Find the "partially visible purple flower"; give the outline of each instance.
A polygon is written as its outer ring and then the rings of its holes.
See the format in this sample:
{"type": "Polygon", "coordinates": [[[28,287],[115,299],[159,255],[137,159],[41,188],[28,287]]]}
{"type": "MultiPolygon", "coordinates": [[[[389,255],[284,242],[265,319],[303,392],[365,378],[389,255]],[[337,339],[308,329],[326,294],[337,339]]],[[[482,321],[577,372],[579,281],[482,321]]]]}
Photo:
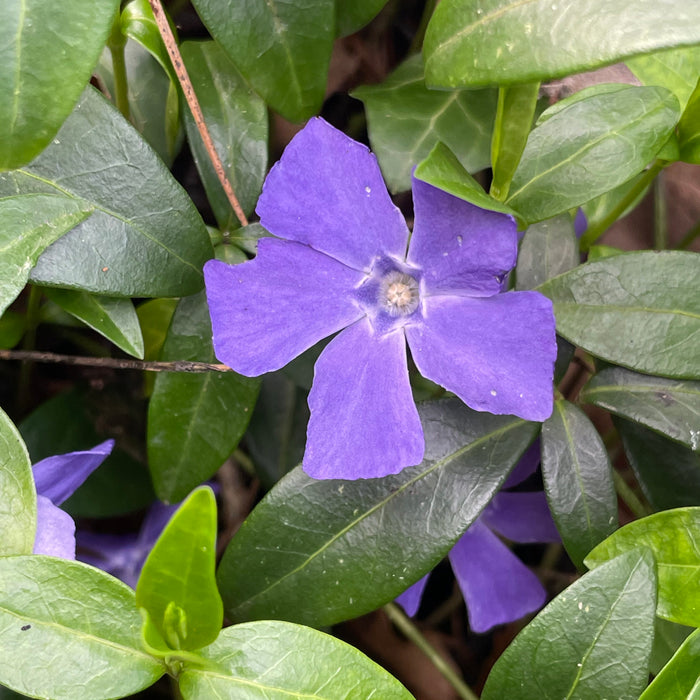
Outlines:
{"type": "MultiPolygon", "coordinates": [[[[510,622],[540,608],[546,600],[546,591],[532,571],[522,563],[494,533],[498,533],[515,542],[526,543],[560,541],[543,492],[510,492],[502,490],[492,500],[481,515],[458,541],[448,555],[454,573],[465,600],[471,629],[476,632],[484,632],[499,624],[510,622]]],[[[535,443],[525,454],[503,488],[515,486],[536,470],[540,459],[539,444],[535,443]]],[[[396,599],[410,617],[416,614],[429,575],[425,575],[396,599]]]]}
{"type": "Polygon", "coordinates": [[[504,276],[515,264],[517,252],[516,225],[510,216],[480,208],[414,178],[413,185],[415,223],[412,235],[388,194],[374,155],[365,147],[316,117],[294,138],[267,177],[257,208],[262,225],[278,238],[262,238],[255,260],[233,266],[212,259],[203,268],[217,358],[248,377],[276,370],[325,337],[337,333],[318,358],[308,404],[311,410],[303,468],[312,478],[367,478],[387,476],[422,461],[424,450],[422,428],[412,396],[407,366],[406,340],[418,370],[477,410],[541,421],[551,415],[553,367],[556,354],[555,329],[551,301],[533,291],[499,293],[504,276]]]}
{"type": "Polygon", "coordinates": [[[33,552],[37,554],[51,555],[67,559],[75,559],[75,524],[72,517],[58,507],[69,497],[106,458],[111,452],[114,445],[114,440],[108,440],[91,449],[52,456],[40,461],[32,467],[37,493],[37,527],[33,552]]]}
{"type": "Polygon", "coordinates": [[[588,221],[585,213],[582,208],[579,208],[576,213],[574,221],[574,228],[576,237],[580,239],[585,232],[588,226],[588,221]]]}

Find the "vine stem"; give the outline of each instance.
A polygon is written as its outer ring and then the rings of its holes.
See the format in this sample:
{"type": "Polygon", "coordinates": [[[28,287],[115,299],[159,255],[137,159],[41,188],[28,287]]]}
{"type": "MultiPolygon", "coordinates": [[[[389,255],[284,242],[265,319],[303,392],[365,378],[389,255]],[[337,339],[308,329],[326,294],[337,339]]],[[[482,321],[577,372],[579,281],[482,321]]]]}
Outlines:
{"type": "Polygon", "coordinates": [[[160,0],[149,0],[158,28],[171,60],[174,69],[209,157],[230,204],[242,227],[247,226],[248,220],[239,202],[227,177],[222,163],[217,153],[209,131],[204,119],[200,106],[180,52],[164,11],[160,0]]]}
{"type": "Polygon", "coordinates": [[[107,43],[111,55],[113,72],[114,84],[115,102],[118,109],[127,120],[130,120],[130,108],[128,94],[128,84],[125,57],[126,38],[121,30],[120,16],[118,11],[107,43]]]}
{"type": "Polygon", "coordinates": [[[627,483],[624,478],[617,470],[613,469],[612,472],[615,489],[618,495],[633,514],[638,518],[643,518],[654,512],[648,508],[642,502],[627,483]]]}
{"type": "Polygon", "coordinates": [[[416,626],[400,609],[395,603],[389,603],[383,606],[384,611],[390,619],[401,631],[407,637],[426,655],[437,669],[452,686],[462,700],[478,700],[478,696],[473,692],[446,662],[438,652],[428,641],[416,626]]]}

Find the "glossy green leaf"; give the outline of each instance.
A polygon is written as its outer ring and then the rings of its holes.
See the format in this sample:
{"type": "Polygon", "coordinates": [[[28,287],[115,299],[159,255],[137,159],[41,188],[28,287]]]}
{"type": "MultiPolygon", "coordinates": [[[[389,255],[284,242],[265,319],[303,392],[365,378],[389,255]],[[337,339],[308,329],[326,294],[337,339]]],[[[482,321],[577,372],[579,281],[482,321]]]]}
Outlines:
{"type": "Polygon", "coordinates": [[[275,618],[321,627],[365,613],[392,599],[437,564],[485,506],[532,439],[536,425],[515,418],[474,412],[455,400],[425,403],[419,407],[426,439],[426,455],[422,464],[390,477],[358,481],[312,480],[299,467],[283,478],[258,505],[233,538],[219,566],[218,580],[228,615],[233,620],[275,618]]]}
{"type": "Polygon", "coordinates": [[[636,700],[646,685],[648,676],[648,663],[653,638],[656,583],[653,558],[648,550],[637,550],[618,557],[596,570],[585,575],[565,590],[539,613],[529,625],[525,627],[497,661],[488,677],[481,700],[560,700],[564,698],[587,700],[636,700]]]}
{"type": "Polygon", "coordinates": [[[516,290],[533,289],[549,279],[576,267],[579,262],[578,244],[572,218],[568,213],[531,225],[526,231],[520,246],[516,268],[516,290]]]}
{"type": "Polygon", "coordinates": [[[290,700],[294,698],[306,698],[318,700],[356,700],[375,697],[385,700],[412,700],[411,694],[389,673],[351,646],[331,636],[310,628],[281,621],[261,621],[227,627],[215,642],[200,652],[204,657],[214,663],[209,667],[186,666],[179,678],[180,689],[185,700],[207,700],[214,698],[237,700],[290,700]]]}
{"type": "Polygon", "coordinates": [[[639,700],[690,700],[694,689],[698,689],[700,682],[700,630],[695,630],[686,640],[673,657],[651,684],[642,694],[639,700]]]}
{"type": "MultiPolygon", "coordinates": [[[[233,372],[209,372],[205,373],[161,373],[157,376],[148,411],[148,459],[154,485],[159,498],[168,502],[180,501],[190,490],[213,475],[234,450],[248,425],[259,389],[260,379],[243,377],[233,372]]],[[[161,355],[162,360],[182,360],[215,362],[211,339],[211,324],[204,292],[181,300],[175,313],[161,355]]]]}
{"type": "Polygon", "coordinates": [[[531,132],[519,166],[514,176],[506,203],[531,222],[549,218],[579,205],[625,182],[639,173],[653,159],[670,136],[680,116],[677,99],[665,88],[628,86],[622,89],[593,96],[573,103],[552,116],[531,132]]]}
{"type": "Polygon", "coordinates": [[[695,341],[700,333],[700,288],[697,283],[700,266],[700,254],[688,252],[654,252],[646,251],[614,256],[582,265],[543,284],[538,290],[553,300],[557,332],[592,354],[608,361],[642,372],[680,378],[700,379],[700,344],[695,341]]]}
{"type": "Polygon", "coordinates": [[[560,77],[610,64],[630,56],[660,49],[700,43],[700,6],[694,3],[680,5],[674,0],[617,0],[614,4],[604,0],[578,0],[574,3],[545,0],[483,0],[477,3],[467,0],[441,0],[427,29],[424,45],[429,83],[445,87],[464,85],[512,84],[560,77]]]}
{"type": "Polygon", "coordinates": [[[51,286],[71,287],[114,296],[174,296],[194,293],[203,287],[202,266],[213,253],[203,222],[192,202],[161,161],[126,120],[92,88],[88,88],[52,143],[40,156],[24,168],[0,174],[0,197],[22,194],[51,194],[65,197],[83,207],[88,206],[95,210],[89,218],[50,247],[40,258],[31,275],[32,281],[51,286]]]}
{"type": "Polygon", "coordinates": [[[606,449],[595,427],[581,410],[565,400],[557,400],[551,417],[542,426],[542,472],[545,490],[550,508],[565,547],[573,562],[580,568],[586,554],[617,528],[617,500],[612,478],[611,468],[606,449]]]}
{"type": "Polygon", "coordinates": [[[33,551],[36,527],[36,494],[29,456],[24,443],[17,429],[6,414],[0,408],[0,556],[15,554],[29,554],[33,551]]]}
{"type": "Polygon", "coordinates": [[[594,376],[581,393],[581,399],[628,419],[641,423],[685,444],[693,449],[700,449],[700,382],[681,381],[643,375],[620,368],[607,368],[594,376]]]}
{"type": "Polygon", "coordinates": [[[156,628],[166,642],[174,649],[196,649],[211,643],[219,634],[223,619],[223,606],[215,582],[215,567],[217,524],[216,500],[211,489],[206,486],[194,491],[175,513],[152,549],[143,567],[136,589],[136,604],[147,610],[156,628]]]}
{"type": "MultiPolygon", "coordinates": [[[[259,196],[267,169],[268,147],[268,123],[266,106],[245,82],[223,50],[216,42],[185,42],[180,48],[218,155],[222,160],[228,178],[246,214],[251,214],[259,196]]],[[[217,177],[189,109],[183,110],[189,143],[200,175],[219,226],[225,230],[237,228],[239,224],[217,177]]]]}
{"type": "Polygon", "coordinates": [[[698,545],[700,534],[700,507],[689,507],[660,512],[630,523],[619,530],[595,548],[586,558],[585,563],[589,568],[593,568],[610,559],[637,547],[647,546],[653,551],[657,566],[659,583],[657,614],[661,617],[683,624],[695,627],[700,626],[700,552],[698,545]]]}
{"type": "Polygon", "coordinates": [[[678,132],[680,152],[680,159],[687,163],[696,164],[700,164],[700,80],[699,80],[690,98],[687,106],[681,117],[678,127],[678,132]]]}
{"type": "Polygon", "coordinates": [[[45,288],[44,293],[52,301],[65,310],[108,339],[125,352],[142,359],[144,355],[143,339],[137,315],[131,300],[104,296],[73,290],[45,288]]]}
{"type": "Polygon", "coordinates": [[[243,75],[272,108],[291,121],[301,122],[319,111],[324,97],[327,73],[335,32],[334,0],[267,0],[263,4],[257,0],[193,0],[193,5],[212,36],[222,47],[243,75]]]}
{"type": "Polygon", "coordinates": [[[382,84],[359,87],[351,94],[365,103],[370,141],[390,190],[396,192],[411,189],[411,173],[416,164],[426,157],[439,140],[447,145],[467,171],[474,172],[488,167],[490,163],[490,142],[496,108],[497,95],[495,90],[471,91],[464,90],[446,91],[428,90],[425,85],[422,59],[419,54],[406,59],[382,84]]]}
{"type": "Polygon", "coordinates": [[[335,0],[335,11],[337,32],[339,36],[345,36],[354,33],[363,27],[371,21],[387,3],[387,0],[335,0]]]}
{"type": "Polygon", "coordinates": [[[547,107],[539,116],[536,121],[535,126],[540,126],[554,116],[573,104],[586,100],[594,96],[612,93],[627,89],[629,85],[622,83],[599,83],[579,90],[547,107]]]}
{"type": "Polygon", "coordinates": [[[91,2],[80,0],[65,0],[59,3],[48,0],[7,0],[3,4],[3,20],[0,26],[0,120],[4,134],[0,142],[0,171],[20,167],[32,160],[49,143],[72,110],[88,80],[108,35],[119,4],[118,0],[99,0],[91,2]]]}
{"type": "Polygon", "coordinates": [[[0,200],[0,220],[2,224],[0,231],[0,316],[23,289],[36,262],[46,248],[90,215],[92,209],[88,203],[57,196],[36,194],[30,195],[8,196],[0,200]]]}
{"type": "Polygon", "coordinates": [[[141,621],[134,602],[134,593],[128,586],[99,570],[80,563],[44,556],[20,556],[0,559],[0,626],[3,630],[0,640],[0,683],[27,695],[55,700],[103,699],[127,696],[151,685],[165,672],[164,666],[142,650],[139,633],[141,621]]]}

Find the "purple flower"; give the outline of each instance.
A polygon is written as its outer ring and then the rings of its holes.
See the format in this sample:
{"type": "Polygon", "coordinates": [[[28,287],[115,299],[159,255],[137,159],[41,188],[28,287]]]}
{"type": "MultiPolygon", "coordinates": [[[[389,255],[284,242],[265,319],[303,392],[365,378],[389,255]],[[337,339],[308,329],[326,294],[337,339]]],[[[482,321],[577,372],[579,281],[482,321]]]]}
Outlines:
{"type": "Polygon", "coordinates": [[[37,493],[37,527],[33,552],[37,554],[51,555],[67,559],[75,559],[75,524],[72,517],[58,507],[71,495],[104,460],[111,452],[114,445],[114,440],[108,440],[91,449],[52,456],[40,461],[32,467],[37,493]]]}
{"type": "Polygon", "coordinates": [[[409,385],[406,340],[418,370],[477,410],[541,421],[551,415],[553,367],[556,351],[554,320],[550,301],[535,291],[499,293],[504,275],[515,265],[517,250],[516,226],[511,217],[477,207],[414,178],[415,223],[411,239],[405,221],[389,197],[374,156],[366,148],[316,117],[294,138],[267,177],[257,208],[262,225],[278,238],[262,238],[255,260],[233,266],[212,259],[204,267],[217,358],[248,377],[279,369],[316,342],[339,331],[319,356],[309,400],[311,410],[303,468],[312,478],[368,478],[385,476],[421,462],[424,450],[422,429],[409,385]]]}
{"type": "MultiPolygon", "coordinates": [[[[540,608],[546,600],[546,591],[532,571],[524,565],[494,533],[498,533],[513,541],[523,543],[560,541],[543,492],[510,492],[502,490],[492,500],[481,515],[458,541],[448,555],[452,568],[465,601],[472,631],[484,632],[496,625],[507,623],[540,608]]],[[[540,461],[539,442],[527,451],[503,488],[514,486],[535,471],[540,461]]],[[[410,617],[417,613],[429,574],[425,575],[396,599],[410,617]]]]}

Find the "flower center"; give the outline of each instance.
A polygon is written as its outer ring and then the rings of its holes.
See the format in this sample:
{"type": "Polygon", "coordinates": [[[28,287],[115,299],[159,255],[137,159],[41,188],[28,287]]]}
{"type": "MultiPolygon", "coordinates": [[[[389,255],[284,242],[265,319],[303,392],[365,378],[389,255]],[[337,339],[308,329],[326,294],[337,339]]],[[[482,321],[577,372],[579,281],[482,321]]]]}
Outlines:
{"type": "Polygon", "coordinates": [[[417,308],[419,303],[419,289],[418,282],[408,274],[394,270],[386,274],[381,281],[379,289],[378,299],[379,303],[390,316],[404,316],[412,314],[417,308]]]}

